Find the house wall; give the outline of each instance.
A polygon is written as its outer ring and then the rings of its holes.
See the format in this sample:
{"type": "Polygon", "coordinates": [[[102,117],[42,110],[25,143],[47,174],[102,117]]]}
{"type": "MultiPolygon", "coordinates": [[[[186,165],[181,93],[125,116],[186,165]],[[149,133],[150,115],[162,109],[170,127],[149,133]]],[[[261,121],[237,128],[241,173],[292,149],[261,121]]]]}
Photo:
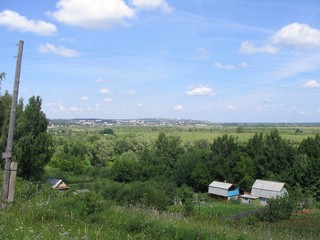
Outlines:
{"type": "Polygon", "coordinates": [[[242,196],[241,201],[241,203],[255,205],[253,206],[258,206],[260,203],[260,199],[247,198],[243,198],[242,196]]]}
{"type": "Polygon", "coordinates": [[[226,197],[228,196],[227,190],[219,188],[209,187],[209,191],[207,191],[211,194],[213,194],[226,197]]]}
{"type": "Polygon", "coordinates": [[[239,188],[236,189],[231,191],[229,191],[227,192],[227,196],[230,197],[239,195],[240,191],[239,193],[239,188]]]}

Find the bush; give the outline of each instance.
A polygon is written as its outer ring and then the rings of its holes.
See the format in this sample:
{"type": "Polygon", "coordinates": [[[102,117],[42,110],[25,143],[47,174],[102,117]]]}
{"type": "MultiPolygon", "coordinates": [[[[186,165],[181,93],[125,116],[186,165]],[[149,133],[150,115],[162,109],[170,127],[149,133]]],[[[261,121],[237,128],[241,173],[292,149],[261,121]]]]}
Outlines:
{"type": "Polygon", "coordinates": [[[280,220],[289,219],[295,209],[295,202],[288,197],[287,195],[282,197],[278,197],[274,199],[270,199],[262,215],[263,220],[269,221],[270,222],[275,222],[280,220]]]}

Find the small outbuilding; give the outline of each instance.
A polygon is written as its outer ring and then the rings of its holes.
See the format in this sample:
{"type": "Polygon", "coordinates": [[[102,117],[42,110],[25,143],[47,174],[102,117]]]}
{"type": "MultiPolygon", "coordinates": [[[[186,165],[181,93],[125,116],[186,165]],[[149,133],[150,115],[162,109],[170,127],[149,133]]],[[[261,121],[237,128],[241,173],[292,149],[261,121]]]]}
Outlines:
{"type": "Polygon", "coordinates": [[[240,188],[235,185],[230,183],[214,181],[209,185],[208,193],[214,197],[229,200],[238,200],[239,193],[240,193],[239,189],[240,188]]]}
{"type": "Polygon", "coordinates": [[[53,189],[62,190],[68,190],[69,188],[69,187],[62,179],[50,178],[47,181],[47,183],[49,183],[53,189]]]}
{"type": "Polygon", "coordinates": [[[260,205],[266,205],[269,199],[279,197],[288,194],[287,189],[285,183],[281,182],[269,181],[257,179],[253,185],[252,187],[251,194],[252,196],[259,197],[260,199],[260,205]]]}
{"type": "Polygon", "coordinates": [[[256,206],[260,205],[260,201],[259,197],[250,195],[251,194],[245,194],[241,195],[241,203],[254,205],[256,206]]]}

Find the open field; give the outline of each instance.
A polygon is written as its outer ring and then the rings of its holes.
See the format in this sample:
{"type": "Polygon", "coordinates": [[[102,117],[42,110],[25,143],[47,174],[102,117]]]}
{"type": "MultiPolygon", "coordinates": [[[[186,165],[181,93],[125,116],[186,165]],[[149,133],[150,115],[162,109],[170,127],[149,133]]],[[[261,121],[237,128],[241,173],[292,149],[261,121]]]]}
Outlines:
{"type": "MultiPolygon", "coordinates": [[[[246,125],[228,125],[196,126],[192,125],[188,126],[116,126],[105,127],[112,129],[117,136],[124,136],[133,134],[149,140],[156,140],[160,132],[164,132],[169,136],[173,135],[175,136],[179,136],[183,142],[193,142],[201,139],[205,139],[211,142],[216,138],[225,134],[231,135],[237,138],[240,143],[247,141],[257,133],[261,133],[266,134],[276,128],[284,139],[287,139],[296,143],[300,142],[308,137],[313,137],[317,134],[320,134],[320,125],[278,125],[274,124],[262,125],[246,125]]],[[[59,131],[56,129],[50,131],[58,131],[60,135],[63,128],[63,134],[85,134],[97,132],[104,128],[90,127],[81,127],[78,126],[74,127],[62,127],[59,131]]]]}

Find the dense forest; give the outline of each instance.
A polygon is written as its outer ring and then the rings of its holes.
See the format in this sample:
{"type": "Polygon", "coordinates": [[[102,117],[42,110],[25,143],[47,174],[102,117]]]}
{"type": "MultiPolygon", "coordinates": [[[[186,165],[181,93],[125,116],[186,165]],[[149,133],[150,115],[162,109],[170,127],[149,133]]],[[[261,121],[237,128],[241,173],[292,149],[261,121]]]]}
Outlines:
{"type": "Polygon", "coordinates": [[[305,194],[320,201],[320,179],[319,175],[320,167],[320,134],[310,137],[297,144],[282,138],[277,129],[265,134],[256,134],[246,143],[239,143],[233,135],[224,135],[215,139],[211,142],[204,139],[193,142],[182,143],[179,136],[169,136],[161,131],[155,141],[147,140],[136,134],[129,134],[124,137],[118,137],[114,134],[112,129],[105,129],[97,133],[63,136],[54,137],[55,150],[51,160],[50,165],[65,171],[71,171],[77,174],[103,174],[118,182],[146,181],[151,179],[163,177],[177,186],[187,185],[197,192],[205,192],[211,181],[215,180],[231,182],[237,184],[245,191],[249,191],[255,179],[265,179],[285,182],[292,189],[299,189],[305,194]]]}

